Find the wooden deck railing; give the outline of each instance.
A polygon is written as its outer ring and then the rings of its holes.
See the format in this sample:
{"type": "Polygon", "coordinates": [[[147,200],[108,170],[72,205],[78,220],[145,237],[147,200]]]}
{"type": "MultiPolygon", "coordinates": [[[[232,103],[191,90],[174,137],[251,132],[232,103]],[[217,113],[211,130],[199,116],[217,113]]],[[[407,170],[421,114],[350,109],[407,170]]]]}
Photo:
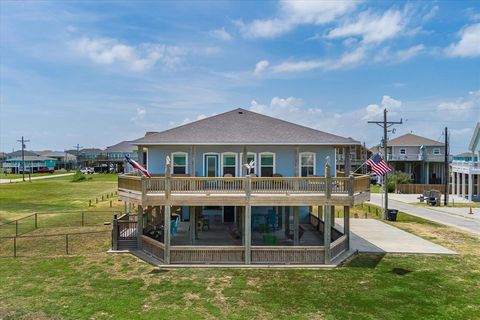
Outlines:
{"type": "Polygon", "coordinates": [[[311,247],[304,246],[300,247],[296,246],[252,246],[252,263],[285,264],[323,264],[325,251],[323,246],[309,246],[311,247]]]}
{"type": "Polygon", "coordinates": [[[164,259],[164,252],[165,248],[164,244],[149,237],[145,235],[142,235],[142,240],[143,250],[154,257],[158,259],[163,261],[164,259]]]}
{"type": "Polygon", "coordinates": [[[244,246],[172,246],[170,250],[170,262],[182,264],[185,263],[244,263],[245,259],[244,254],[244,246]]]}
{"type": "MultiPolygon", "coordinates": [[[[331,194],[349,194],[349,190],[351,182],[350,178],[346,177],[333,177],[329,178],[323,177],[254,177],[250,178],[242,177],[173,177],[169,178],[161,177],[144,178],[126,175],[122,175],[118,177],[118,188],[128,191],[151,193],[164,193],[168,187],[171,194],[178,193],[243,193],[247,192],[256,193],[302,193],[325,194],[330,181],[331,194]]],[[[368,191],[370,186],[370,178],[366,175],[352,177],[353,185],[353,189],[355,193],[368,191]]]]}

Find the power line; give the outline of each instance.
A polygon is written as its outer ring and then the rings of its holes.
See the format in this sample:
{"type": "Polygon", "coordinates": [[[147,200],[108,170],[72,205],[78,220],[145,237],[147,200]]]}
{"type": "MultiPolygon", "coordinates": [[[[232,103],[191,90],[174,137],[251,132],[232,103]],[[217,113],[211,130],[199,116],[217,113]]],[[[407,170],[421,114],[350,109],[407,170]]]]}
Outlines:
{"type": "Polygon", "coordinates": [[[30,142],[30,140],[25,140],[23,136],[22,135],[21,140],[17,140],[17,142],[21,142],[22,147],[21,151],[22,163],[22,178],[24,182],[25,180],[25,166],[24,151],[26,147],[25,144],[26,142],[30,142]]]}

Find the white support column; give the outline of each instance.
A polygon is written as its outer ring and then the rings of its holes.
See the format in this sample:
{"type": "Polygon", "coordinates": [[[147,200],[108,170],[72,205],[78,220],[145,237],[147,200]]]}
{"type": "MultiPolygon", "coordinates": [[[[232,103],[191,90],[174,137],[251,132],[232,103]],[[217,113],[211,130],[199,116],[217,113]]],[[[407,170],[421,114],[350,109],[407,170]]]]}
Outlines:
{"type": "Polygon", "coordinates": [[[462,181],[461,194],[462,198],[465,198],[466,196],[466,173],[462,173],[461,176],[462,174],[462,181]]]}
{"type": "Polygon", "coordinates": [[[251,264],[251,206],[246,204],[245,209],[245,231],[244,229],[245,235],[244,245],[245,255],[244,253],[245,259],[245,264],[251,264]]]}
{"type": "Polygon", "coordinates": [[[455,190],[456,192],[455,185],[456,172],[453,172],[452,170],[452,175],[451,180],[452,178],[451,191],[452,195],[455,195],[455,190]]]}
{"type": "Polygon", "coordinates": [[[325,214],[324,227],[323,234],[324,232],[324,260],[325,258],[324,263],[326,264],[330,264],[331,256],[331,252],[330,248],[331,242],[331,221],[330,206],[325,206],[324,210],[325,214]]]}
{"type": "Polygon", "coordinates": [[[472,201],[473,197],[473,183],[474,179],[473,178],[473,174],[470,173],[468,176],[468,200],[471,201],[472,201]]]}

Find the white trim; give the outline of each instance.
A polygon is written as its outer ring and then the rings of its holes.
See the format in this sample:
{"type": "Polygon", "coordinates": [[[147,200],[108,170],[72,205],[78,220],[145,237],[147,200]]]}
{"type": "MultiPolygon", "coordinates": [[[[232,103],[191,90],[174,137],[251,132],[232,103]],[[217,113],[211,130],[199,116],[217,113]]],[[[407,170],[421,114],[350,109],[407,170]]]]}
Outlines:
{"type": "Polygon", "coordinates": [[[302,155],[313,155],[313,175],[316,175],[316,153],[314,152],[309,151],[299,152],[299,157],[298,161],[299,165],[298,170],[299,170],[298,175],[298,177],[302,177],[302,163],[301,161],[302,155]]]}
{"type": "Polygon", "coordinates": [[[238,171],[238,154],[234,152],[225,152],[221,153],[220,161],[221,161],[220,169],[220,173],[223,178],[224,172],[223,174],[224,164],[224,156],[227,155],[233,155],[235,158],[235,177],[237,177],[239,176],[238,171]]]}
{"type": "Polygon", "coordinates": [[[146,166],[145,167],[145,168],[148,172],[149,168],[149,155],[148,148],[143,148],[142,153],[142,159],[141,163],[146,166]],[[146,153],[145,159],[146,163],[144,164],[143,163],[143,153],[146,153]]]}
{"type": "Polygon", "coordinates": [[[188,152],[180,151],[176,151],[171,153],[171,164],[172,162],[171,169],[171,174],[173,174],[174,170],[174,155],[185,155],[185,174],[187,174],[189,173],[188,156],[188,152]]]}
{"type": "MultiPolygon", "coordinates": [[[[254,159],[254,174],[258,175],[258,168],[257,153],[253,152],[249,152],[247,149],[247,158],[249,154],[250,155],[253,155],[254,159]]],[[[243,171],[243,167],[246,162],[244,161],[247,161],[243,159],[243,153],[244,152],[240,153],[240,175],[243,171]]]]}
{"type": "Polygon", "coordinates": [[[205,159],[207,155],[216,155],[217,157],[217,174],[216,172],[217,177],[219,176],[219,172],[218,172],[220,167],[218,163],[221,159],[220,153],[211,152],[207,152],[202,154],[202,167],[203,177],[206,177],[205,166],[205,159]]]}
{"type": "MultiPolygon", "coordinates": [[[[259,160],[258,169],[259,169],[257,174],[259,177],[263,175],[261,175],[261,170],[262,166],[261,161],[263,155],[272,155],[273,157],[273,174],[277,173],[276,172],[276,154],[273,152],[261,152],[257,154],[259,155],[259,160]]],[[[248,154],[248,151],[247,152],[248,154]]]]}

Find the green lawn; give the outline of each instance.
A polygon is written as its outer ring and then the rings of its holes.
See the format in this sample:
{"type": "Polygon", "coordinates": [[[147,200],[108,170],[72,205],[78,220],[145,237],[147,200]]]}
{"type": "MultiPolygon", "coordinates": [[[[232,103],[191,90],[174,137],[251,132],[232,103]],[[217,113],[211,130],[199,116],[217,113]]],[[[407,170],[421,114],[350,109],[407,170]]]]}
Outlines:
{"type": "Polygon", "coordinates": [[[94,206],[89,209],[102,208],[106,208],[109,203],[105,201],[96,205],[95,199],[112,192],[116,191],[117,180],[117,176],[113,174],[98,174],[87,176],[92,179],[81,182],[71,182],[72,176],[61,177],[41,180],[34,180],[30,183],[0,184],[0,222],[3,220],[12,220],[22,216],[35,212],[56,212],[88,209],[88,203],[91,199],[94,206]]]}
{"type": "MultiPolygon", "coordinates": [[[[21,174],[10,174],[0,173],[0,179],[8,179],[6,180],[19,179],[23,177],[23,175],[21,174]]],[[[52,176],[60,174],[64,174],[68,172],[64,171],[57,171],[54,173],[34,173],[30,175],[32,178],[35,177],[48,176],[52,176]]],[[[25,179],[27,180],[29,179],[29,175],[27,174],[25,174],[25,179]]]]}
{"type": "MultiPolygon", "coordinates": [[[[331,270],[279,269],[184,269],[160,270],[127,254],[106,254],[110,239],[108,232],[95,237],[72,237],[71,255],[65,256],[61,237],[42,242],[24,239],[19,258],[0,258],[0,274],[3,282],[0,288],[0,319],[310,319],[480,319],[480,251],[478,247],[480,237],[403,214],[394,225],[457,251],[460,256],[408,255],[358,255],[345,266],[331,270]],[[29,256],[28,251],[29,246],[48,252],[48,257],[29,256]]],[[[114,177],[100,177],[96,180],[78,184],[54,178],[67,191],[53,196],[52,209],[61,211],[63,201],[82,209],[87,198],[114,188],[114,177]]],[[[15,214],[26,211],[22,205],[34,206],[34,199],[14,205],[26,193],[35,193],[47,196],[52,184],[32,185],[36,188],[13,192],[0,192],[2,206],[6,204],[5,214],[15,214]]],[[[352,214],[375,216],[375,211],[364,206],[353,209],[352,214]]],[[[58,233],[81,232],[84,228],[57,228],[58,233]]],[[[49,201],[41,198],[42,209],[47,210],[49,201]]],[[[51,229],[37,229],[32,234],[48,233],[51,229]]],[[[105,230],[100,225],[95,230],[105,230]]]]}

